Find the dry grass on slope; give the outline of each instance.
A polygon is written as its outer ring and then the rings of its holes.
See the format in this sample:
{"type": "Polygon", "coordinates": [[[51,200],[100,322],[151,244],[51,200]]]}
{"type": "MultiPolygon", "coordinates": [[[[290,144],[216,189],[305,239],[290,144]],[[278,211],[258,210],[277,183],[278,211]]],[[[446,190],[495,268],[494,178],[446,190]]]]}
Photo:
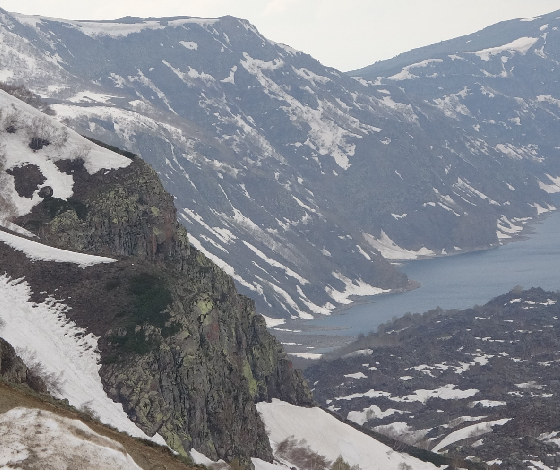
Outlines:
{"type": "Polygon", "coordinates": [[[80,420],[96,433],[120,443],[126,451],[143,470],[193,470],[205,468],[198,466],[188,465],[182,462],[167,449],[147,441],[140,440],[114,430],[96,421],[85,413],[79,412],[47,396],[42,396],[30,391],[26,386],[12,386],[0,381],[0,415],[18,407],[45,410],[66,418],[80,420]]]}

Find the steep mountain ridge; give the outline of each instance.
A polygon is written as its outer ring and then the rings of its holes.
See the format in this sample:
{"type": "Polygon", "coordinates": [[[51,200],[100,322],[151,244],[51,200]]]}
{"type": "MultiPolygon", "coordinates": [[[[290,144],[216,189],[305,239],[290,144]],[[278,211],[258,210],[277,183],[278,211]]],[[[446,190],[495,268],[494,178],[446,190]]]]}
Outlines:
{"type": "MultiPolygon", "coordinates": [[[[350,297],[411,288],[408,279],[384,259],[410,259],[496,246],[501,240],[518,235],[529,218],[552,209],[547,191],[555,190],[560,169],[554,164],[554,145],[517,144],[517,134],[496,134],[497,143],[478,134],[476,117],[466,127],[458,119],[453,103],[461,98],[461,88],[436,103],[428,103],[394,86],[353,79],[321,64],[305,54],[266,39],[248,22],[230,17],[215,19],[188,18],[141,19],[133,18],[101,22],[66,21],[1,12],[1,79],[24,83],[48,99],[60,117],[82,133],[134,151],[153,166],[176,199],[179,219],[189,230],[191,242],[235,278],[242,292],[257,296],[257,309],[266,315],[304,318],[327,313],[350,302],[350,297]]],[[[542,128],[553,128],[556,118],[548,102],[530,104],[543,115],[542,128]]]]}
{"type": "MultiPolygon", "coordinates": [[[[504,160],[511,159],[524,162],[528,173],[535,174],[526,161],[532,161],[546,170],[543,176],[537,178],[541,189],[553,194],[560,190],[556,176],[560,162],[558,155],[560,148],[555,132],[558,118],[558,84],[557,73],[560,56],[560,10],[540,17],[507,21],[487,28],[477,33],[415,50],[351,73],[360,80],[372,80],[380,86],[397,89],[431,106],[438,106],[459,127],[475,130],[476,138],[469,145],[473,152],[480,152],[489,156],[496,152],[504,160]]],[[[505,224],[499,223],[499,237],[505,239],[512,233],[505,224]]],[[[542,214],[550,208],[533,206],[542,214]]],[[[520,191],[520,186],[508,185],[511,190],[520,191]]]]}
{"type": "Polygon", "coordinates": [[[38,362],[51,379],[51,392],[70,401],[76,408],[86,407],[98,414],[103,421],[139,437],[154,436],[185,456],[194,448],[212,458],[239,459],[248,466],[253,456],[270,462],[273,454],[254,402],[275,397],[304,406],[313,403],[300,372],[293,370],[282,348],[266,330],[264,319],[255,313],[253,301],[236,293],[232,279],[200,252],[189,246],[186,230],[178,224],[172,196],[165,192],[155,172],[139,158],[130,159],[95,145],[35,109],[0,91],[2,161],[2,195],[0,242],[0,301],[1,335],[21,351],[26,362],[38,362]]]}
{"type": "Polygon", "coordinates": [[[399,72],[408,65],[431,59],[443,59],[451,53],[472,53],[478,51],[502,46],[513,42],[524,36],[540,36],[542,32],[541,28],[543,24],[555,23],[560,15],[560,10],[549,13],[533,18],[521,18],[503,21],[485,28],[472,34],[466,35],[415,49],[399,54],[391,59],[379,61],[369,66],[347,72],[351,76],[359,76],[370,79],[391,76],[399,72]]]}

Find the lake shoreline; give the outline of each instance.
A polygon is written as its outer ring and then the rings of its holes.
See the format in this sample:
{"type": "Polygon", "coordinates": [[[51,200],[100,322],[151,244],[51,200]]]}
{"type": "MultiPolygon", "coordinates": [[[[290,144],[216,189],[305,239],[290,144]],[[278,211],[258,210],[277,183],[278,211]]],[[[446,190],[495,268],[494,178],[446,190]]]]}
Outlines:
{"type": "MultiPolygon", "coordinates": [[[[521,232],[512,235],[510,239],[504,239],[497,244],[484,247],[480,247],[443,254],[436,254],[432,256],[421,256],[412,260],[394,260],[395,262],[391,264],[401,267],[418,261],[435,259],[440,258],[448,258],[473,253],[494,250],[511,243],[520,242],[530,240],[530,236],[536,232],[535,224],[539,224],[550,217],[560,213],[558,209],[534,217],[527,221],[521,232]]],[[[366,296],[350,296],[351,303],[337,307],[327,316],[336,315],[346,315],[348,311],[357,306],[372,304],[376,303],[380,296],[405,293],[422,287],[421,283],[413,279],[409,279],[409,286],[402,288],[392,289],[388,292],[384,292],[376,295],[366,296]]],[[[314,320],[295,320],[295,322],[305,322],[314,320]]]]}
{"type": "MultiPolygon", "coordinates": [[[[408,313],[421,313],[439,306],[445,309],[462,309],[485,303],[492,298],[510,291],[516,285],[542,287],[548,290],[560,289],[560,276],[556,268],[560,263],[560,211],[553,211],[533,218],[525,225],[523,230],[510,239],[505,239],[497,246],[436,256],[426,259],[406,261],[401,268],[414,282],[411,287],[373,296],[353,298],[351,303],[338,308],[330,315],[310,320],[289,320],[278,329],[273,327],[269,331],[283,343],[288,353],[304,354],[335,349],[351,341],[358,335],[374,331],[379,324],[408,313]]],[[[301,363],[299,357],[294,363],[301,363]]]]}

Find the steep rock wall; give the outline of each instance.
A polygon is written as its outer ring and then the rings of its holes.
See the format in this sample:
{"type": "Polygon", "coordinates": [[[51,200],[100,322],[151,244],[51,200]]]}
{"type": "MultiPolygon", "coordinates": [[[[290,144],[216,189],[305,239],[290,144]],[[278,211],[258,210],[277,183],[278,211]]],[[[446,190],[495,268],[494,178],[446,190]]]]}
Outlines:
{"type": "MultiPolygon", "coordinates": [[[[56,283],[58,295],[64,296],[72,309],[69,314],[73,321],[98,335],[103,364],[100,372],[105,389],[112,398],[122,403],[129,416],[148,434],[160,433],[172,448],[184,454],[194,447],[212,458],[239,459],[246,463],[254,456],[270,461],[272,452],[254,403],[275,397],[298,405],[311,405],[313,401],[300,372],[293,369],[281,346],[267,331],[262,317],[256,314],[253,301],[237,293],[232,279],[200,252],[189,246],[186,230],[178,224],[172,196],[165,192],[155,172],[138,158],[128,168],[89,175],[80,162],[58,162],[59,169],[74,175],[74,196],[66,202],[47,197],[29,215],[16,221],[40,236],[42,242],[61,248],[117,258],[118,262],[85,270],[67,266],[37,266],[25,274],[31,284],[52,291],[56,283]]],[[[12,275],[23,274],[15,262],[11,269],[12,275]]],[[[25,171],[20,171],[18,178],[25,178],[25,171]]]]}

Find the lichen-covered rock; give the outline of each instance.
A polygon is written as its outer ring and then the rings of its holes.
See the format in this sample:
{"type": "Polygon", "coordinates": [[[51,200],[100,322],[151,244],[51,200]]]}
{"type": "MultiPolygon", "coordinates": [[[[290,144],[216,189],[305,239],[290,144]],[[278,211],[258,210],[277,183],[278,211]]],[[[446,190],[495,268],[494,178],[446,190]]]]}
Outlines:
{"type": "Polygon", "coordinates": [[[188,243],[186,234],[178,225],[172,196],[166,193],[153,169],[138,158],[130,165],[122,170],[90,175],[81,162],[63,161],[56,163],[62,171],[73,174],[75,181],[73,198],[67,201],[51,198],[47,198],[22,220],[23,224],[31,229],[36,228],[43,241],[69,249],[99,253],[115,256],[130,256],[157,261],[169,261],[180,251],[188,252],[188,243]]]}
{"type": "Polygon", "coordinates": [[[186,230],[178,224],[172,197],[165,192],[155,172],[138,158],[129,167],[104,174],[89,175],[80,163],[60,163],[65,171],[71,171],[76,182],[72,200],[62,202],[47,198],[28,216],[18,222],[39,234],[43,241],[62,248],[118,258],[118,263],[91,268],[86,271],[67,267],[57,275],[65,277],[58,293],[68,299],[71,319],[100,337],[99,344],[103,362],[100,372],[107,394],[122,404],[133,421],[148,434],[160,433],[174,450],[184,454],[194,447],[211,458],[230,461],[236,458],[249,466],[251,456],[271,461],[272,453],[265,429],[256,409],[255,402],[277,398],[299,405],[312,405],[313,401],[300,371],[295,371],[279,343],[268,333],[263,318],[256,314],[253,301],[237,293],[232,279],[199,251],[189,246],[186,230]]]}

